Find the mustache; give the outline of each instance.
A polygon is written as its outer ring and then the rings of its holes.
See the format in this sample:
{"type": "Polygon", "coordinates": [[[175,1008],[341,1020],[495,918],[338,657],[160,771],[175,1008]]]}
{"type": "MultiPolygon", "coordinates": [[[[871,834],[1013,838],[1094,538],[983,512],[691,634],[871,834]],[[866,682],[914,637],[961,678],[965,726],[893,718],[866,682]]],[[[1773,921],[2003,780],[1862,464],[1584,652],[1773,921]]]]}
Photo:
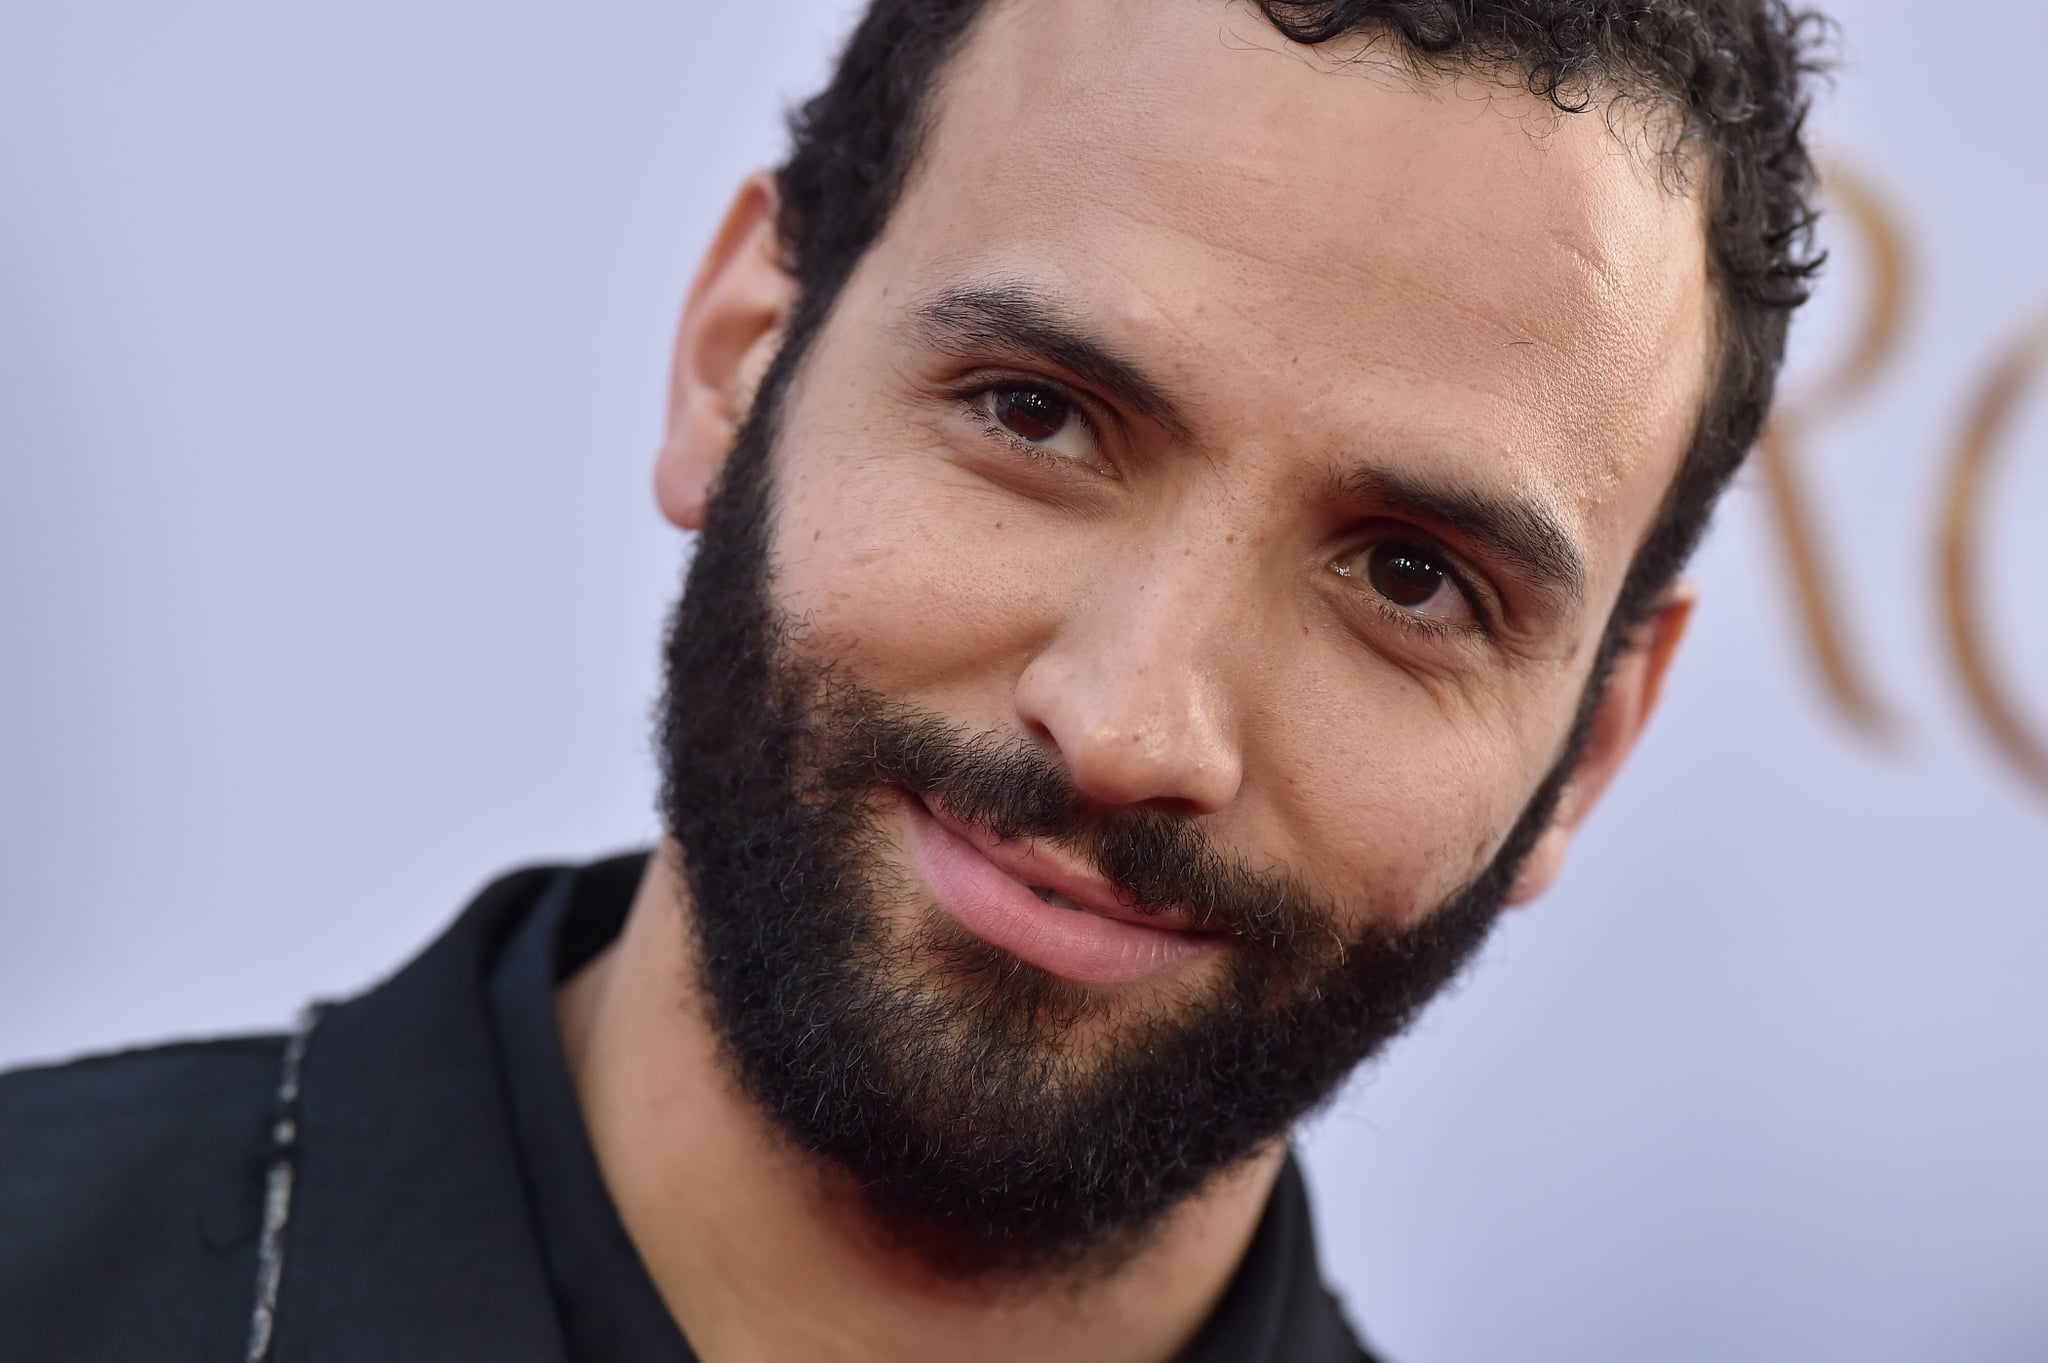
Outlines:
{"type": "Polygon", "coordinates": [[[1341,959],[1346,948],[1335,928],[1336,911],[1285,868],[1261,869],[1218,849],[1192,820],[1149,809],[1103,810],[1086,799],[1063,769],[1040,748],[1021,737],[972,732],[922,710],[878,696],[841,677],[833,678],[812,722],[832,732],[817,768],[835,793],[867,793],[888,784],[905,788],[947,816],[1005,839],[1027,837],[1055,844],[1081,857],[1117,889],[1125,904],[1141,913],[1177,910],[1195,930],[1228,933],[1261,950],[1305,966],[1328,966],[1341,959]]]}

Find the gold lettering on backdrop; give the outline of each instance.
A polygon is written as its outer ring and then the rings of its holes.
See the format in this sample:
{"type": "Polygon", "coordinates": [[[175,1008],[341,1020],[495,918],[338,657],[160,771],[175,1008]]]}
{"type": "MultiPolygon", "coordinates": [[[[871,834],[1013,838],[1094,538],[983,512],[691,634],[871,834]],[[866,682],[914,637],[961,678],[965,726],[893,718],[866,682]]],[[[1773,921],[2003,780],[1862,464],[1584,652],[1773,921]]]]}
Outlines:
{"type": "Polygon", "coordinates": [[[1950,646],[1971,704],[2003,757],[2048,794],[2048,746],[2028,727],[1992,659],[1986,631],[1982,578],[1983,512],[1992,465],[2020,400],[2048,366],[2048,312],[2043,313],[1996,366],[1972,409],[1950,471],[1941,549],[1943,596],[1950,646]]]}
{"type": "Polygon", "coordinates": [[[1906,309],[1908,275],[1904,244],[1889,211],[1863,181],[1836,166],[1825,176],[1827,196],[1836,210],[1836,219],[1854,225],[1868,258],[1867,309],[1847,354],[1835,367],[1778,407],[1760,438],[1757,453],[1780,530],[1811,655],[1834,707],[1857,730],[1874,741],[1890,738],[1899,729],[1897,718],[1875,695],[1850,639],[1844,606],[1822,546],[1823,536],[1803,483],[1804,441],[1810,428],[1840,412],[1868,389],[1898,345],[1906,309]]]}

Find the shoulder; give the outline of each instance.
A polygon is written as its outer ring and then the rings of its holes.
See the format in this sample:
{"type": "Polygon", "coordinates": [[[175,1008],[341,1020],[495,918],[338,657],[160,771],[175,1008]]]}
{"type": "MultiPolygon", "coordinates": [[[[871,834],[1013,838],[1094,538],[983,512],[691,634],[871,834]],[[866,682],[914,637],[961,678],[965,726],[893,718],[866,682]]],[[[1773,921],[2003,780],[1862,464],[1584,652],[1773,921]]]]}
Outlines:
{"type": "Polygon", "coordinates": [[[0,1353],[14,1361],[235,1356],[246,1332],[271,1106],[285,1042],[278,1036],[161,1046],[0,1074],[0,1317],[0,1353]]]}
{"type": "Polygon", "coordinates": [[[86,1056],[71,1061],[0,1072],[0,1121],[97,1121],[124,1111],[169,1102],[204,1100],[237,1090],[260,1071],[273,1077],[284,1046],[283,1036],[254,1036],[168,1044],[86,1056]]]}
{"type": "Polygon", "coordinates": [[[88,1202],[137,1193],[217,1162],[226,1150],[261,1142],[282,1056],[283,1037],[255,1037],[137,1049],[0,1074],[0,1142],[9,1154],[0,1171],[0,1205],[17,1214],[47,1205],[78,1209],[82,1198],[88,1202]]]}

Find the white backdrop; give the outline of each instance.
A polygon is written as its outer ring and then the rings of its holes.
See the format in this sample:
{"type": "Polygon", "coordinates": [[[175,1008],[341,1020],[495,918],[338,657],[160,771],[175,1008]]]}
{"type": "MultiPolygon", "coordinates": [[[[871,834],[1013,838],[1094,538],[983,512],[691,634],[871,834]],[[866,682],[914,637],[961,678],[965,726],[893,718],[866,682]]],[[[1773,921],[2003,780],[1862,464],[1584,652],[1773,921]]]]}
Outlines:
{"type": "MultiPolygon", "coordinates": [[[[816,83],[851,9],[848,0],[712,3],[367,0],[315,8],[235,0],[0,2],[0,719],[0,1064],[155,1038],[282,1025],[302,998],[362,987],[427,940],[483,878],[520,860],[595,855],[654,835],[647,728],[660,620],[685,548],[655,517],[646,489],[674,308],[730,184],[779,149],[778,108],[816,83]]],[[[2037,78],[2048,22],[2031,0],[1944,7],[1841,0],[1851,63],[1820,123],[1824,142],[1885,198],[1909,248],[1906,329],[1875,389],[1805,442],[1803,465],[1864,679],[1904,721],[1888,750],[1837,720],[1809,665],[1777,524],[1756,478],[1737,492],[1700,566],[1707,601],[1658,723],[1549,900],[1511,919],[1468,984],[1312,1130],[1307,1143],[1330,1271],[1371,1338],[1405,1363],[1493,1360],[2037,1360],[2048,1358],[2048,797],[2001,764],[1967,709],[1941,636],[1935,561],[1944,472],[1975,390],[2048,298],[2037,78]]],[[[1983,548],[1999,656],[2037,727],[2048,722],[2048,382],[2004,445],[1983,548]]],[[[1811,374],[1855,339],[1870,253],[1847,236],[1797,363],[1811,374]]]]}

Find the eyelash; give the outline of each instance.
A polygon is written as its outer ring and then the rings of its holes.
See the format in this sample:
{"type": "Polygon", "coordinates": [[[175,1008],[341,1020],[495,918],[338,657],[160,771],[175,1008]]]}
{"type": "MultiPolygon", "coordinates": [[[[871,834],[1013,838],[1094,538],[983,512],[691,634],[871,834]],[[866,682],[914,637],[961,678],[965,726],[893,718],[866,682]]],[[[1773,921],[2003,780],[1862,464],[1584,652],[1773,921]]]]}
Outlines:
{"type": "MultiPolygon", "coordinates": [[[[1397,625],[1433,639],[1460,638],[1485,633],[1485,624],[1475,603],[1473,610],[1475,623],[1467,627],[1440,618],[1402,610],[1368,587],[1372,604],[1376,611],[1397,625]]],[[[1454,577],[1453,582],[1462,593],[1466,589],[1454,577]]],[[[1471,595],[1466,592],[1468,601],[1472,600],[1471,595]]]]}
{"type": "Polygon", "coordinates": [[[966,415],[987,435],[1009,449],[1020,452],[1041,463],[1071,469],[1075,461],[1050,452],[1007,429],[982,406],[982,399],[1004,388],[1040,390],[1059,399],[1069,405],[1073,419],[1079,421],[1093,439],[1100,443],[1102,426],[1091,413],[1087,402],[1068,388],[1045,379],[997,376],[956,392],[954,398],[966,415]]]}
{"type": "MultiPolygon", "coordinates": [[[[1464,598],[1472,614],[1472,623],[1466,625],[1402,609],[1384,597],[1367,581],[1361,584],[1360,594],[1366,597],[1375,611],[1395,624],[1432,639],[1466,640],[1491,637],[1494,631],[1485,595],[1474,588],[1468,574],[1455,557],[1430,538],[1414,531],[1406,535],[1390,535],[1383,538],[1406,544],[1425,553],[1444,570],[1446,579],[1464,598]]],[[[1364,552],[1383,540],[1372,540],[1356,552],[1364,552]]]]}

